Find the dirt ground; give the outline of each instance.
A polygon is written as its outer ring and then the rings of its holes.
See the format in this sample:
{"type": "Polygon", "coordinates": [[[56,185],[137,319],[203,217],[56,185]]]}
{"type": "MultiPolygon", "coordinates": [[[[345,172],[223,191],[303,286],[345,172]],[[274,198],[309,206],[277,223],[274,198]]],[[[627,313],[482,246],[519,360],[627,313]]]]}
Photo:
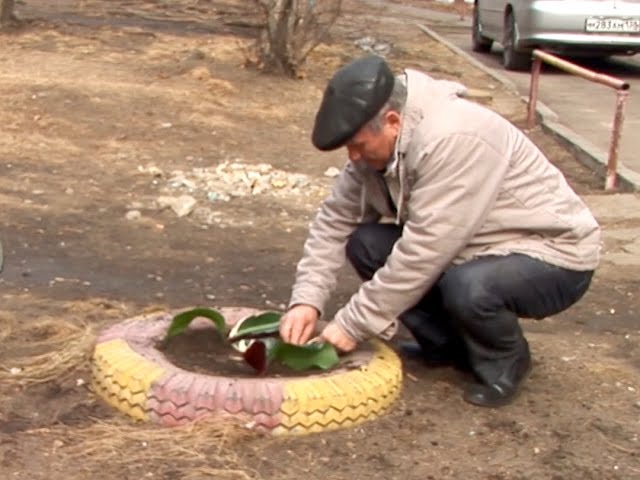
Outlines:
{"type": "MultiPolygon", "coordinates": [[[[534,370],[517,403],[497,411],[474,408],[461,400],[461,377],[451,369],[430,369],[406,361],[404,391],[394,408],[384,417],[353,429],[298,438],[211,437],[184,430],[162,434],[146,426],[132,424],[94,397],[89,387],[88,358],[93,334],[106,325],[157,308],[234,305],[273,309],[284,308],[310,219],[332,182],[327,170],[345,162],[343,153],[318,154],[309,143],[310,127],[325,83],[337,66],[363,53],[358,41],[368,36],[391,49],[388,58],[394,68],[419,67],[438,77],[458,80],[474,90],[476,98],[522,127],[526,111],[520,99],[412,26],[420,18],[404,18],[349,0],[329,40],[313,52],[300,80],[267,76],[243,67],[247,48],[256,34],[252,2],[228,0],[127,1],[123,0],[28,0],[18,5],[18,16],[28,20],[21,28],[1,35],[0,108],[0,235],[7,260],[0,282],[0,479],[89,479],[328,479],[640,479],[640,358],[638,317],[639,267],[618,267],[604,262],[586,298],[565,313],[539,322],[522,321],[534,354],[534,370]],[[224,165],[237,170],[263,164],[276,173],[266,190],[250,195],[226,186],[205,184],[203,174],[224,165]],[[198,202],[190,215],[179,216],[159,198],[190,195],[198,202]]],[[[536,129],[528,133],[566,175],[579,194],[599,195],[601,182],[550,137],[536,129]]],[[[328,313],[335,311],[358,285],[347,269],[328,313]]]]}

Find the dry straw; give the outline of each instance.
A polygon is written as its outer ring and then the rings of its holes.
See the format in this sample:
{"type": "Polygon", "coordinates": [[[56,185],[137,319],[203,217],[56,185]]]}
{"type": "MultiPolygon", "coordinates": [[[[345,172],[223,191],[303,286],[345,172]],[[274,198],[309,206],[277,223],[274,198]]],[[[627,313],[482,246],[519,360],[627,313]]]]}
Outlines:
{"type": "Polygon", "coordinates": [[[10,315],[0,314],[0,340],[3,345],[12,347],[10,354],[0,355],[2,362],[0,369],[0,384],[7,385],[12,383],[26,386],[58,380],[76,369],[86,367],[94,342],[94,336],[90,327],[86,324],[76,325],[60,319],[46,318],[33,322],[16,322],[10,315]]]}
{"type": "Polygon", "coordinates": [[[180,480],[192,480],[208,478],[236,480],[255,478],[256,476],[239,467],[239,460],[233,446],[241,439],[256,435],[229,418],[219,419],[209,418],[180,427],[165,428],[148,424],[133,424],[120,420],[98,422],[81,429],[69,429],[63,432],[55,431],[58,442],[54,457],[64,465],[81,465],[85,472],[107,472],[115,474],[131,471],[132,466],[156,473],[165,468],[180,473],[180,480]]]}
{"type": "MultiPolygon", "coordinates": [[[[77,472],[87,478],[97,474],[101,478],[125,478],[133,468],[155,476],[165,473],[181,480],[201,480],[205,479],[240,480],[255,478],[256,474],[239,467],[239,460],[233,446],[238,440],[257,434],[244,428],[239,420],[226,416],[222,418],[210,417],[181,427],[164,428],[151,424],[134,424],[120,417],[107,420],[89,419],[94,422],[84,427],[57,424],[49,428],[32,429],[25,433],[31,438],[38,437],[41,444],[53,445],[46,455],[55,463],[61,472],[77,472]]],[[[0,386],[18,385],[26,386],[61,380],[76,370],[84,368],[89,364],[96,337],[86,323],[75,324],[59,318],[44,318],[24,323],[6,312],[0,311],[0,386]]]]}
{"type": "Polygon", "coordinates": [[[0,343],[4,343],[5,339],[8,338],[11,333],[12,329],[12,324],[11,317],[5,312],[0,312],[0,343]]]}

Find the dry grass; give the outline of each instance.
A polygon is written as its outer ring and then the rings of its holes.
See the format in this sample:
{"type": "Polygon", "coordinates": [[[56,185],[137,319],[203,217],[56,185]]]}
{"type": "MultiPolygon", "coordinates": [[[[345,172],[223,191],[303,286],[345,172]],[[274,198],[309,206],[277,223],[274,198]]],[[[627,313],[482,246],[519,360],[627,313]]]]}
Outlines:
{"type": "Polygon", "coordinates": [[[4,343],[5,339],[8,338],[11,333],[12,329],[12,324],[11,317],[5,312],[0,312],[0,343],[4,343]]]}
{"type": "Polygon", "coordinates": [[[108,472],[116,476],[138,469],[138,475],[166,473],[170,471],[182,480],[192,480],[208,478],[238,480],[257,478],[255,472],[249,472],[239,466],[240,460],[234,448],[238,441],[256,435],[242,427],[238,422],[226,418],[222,420],[205,420],[174,428],[165,428],[147,424],[132,424],[122,420],[99,422],[85,428],[41,430],[41,434],[54,436],[52,454],[62,471],[68,471],[72,466],[86,472],[108,472]]]}
{"type": "Polygon", "coordinates": [[[94,343],[94,335],[91,328],[86,324],[77,325],[61,319],[45,318],[34,322],[22,323],[16,322],[10,315],[0,315],[0,340],[4,345],[10,344],[12,350],[6,349],[0,355],[2,362],[0,369],[0,385],[18,384],[25,386],[43,383],[62,378],[78,368],[86,366],[94,343]]]}
{"type": "MultiPolygon", "coordinates": [[[[91,478],[99,474],[101,478],[128,478],[132,474],[139,478],[178,478],[182,480],[201,480],[205,479],[242,480],[257,478],[257,474],[240,467],[241,461],[234,446],[241,440],[257,434],[244,428],[240,420],[227,416],[223,418],[209,418],[180,427],[165,428],[145,423],[134,423],[121,417],[105,420],[91,418],[82,426],[56,423],[46,428],[33,428],[17,434],[27,443],[37,441],[37,445],[47,446],[35,456],[50,468],[49,480],[61,478],[91,478]]],[[[102,315],[103,308],[87,305],[87,311],[79,315],[76,307],[70,321],[62,318],[44,317],[23,323],[16,315],[0,311],[0,383],[1,387],[28,386],[54,381],[58,382],[73,372],[88,366],[95,339],[92,329],[78,318],[90,313],[102,315]]],[[[106,308],[108,315],[117,314],[119,309],[106,308]]]]}

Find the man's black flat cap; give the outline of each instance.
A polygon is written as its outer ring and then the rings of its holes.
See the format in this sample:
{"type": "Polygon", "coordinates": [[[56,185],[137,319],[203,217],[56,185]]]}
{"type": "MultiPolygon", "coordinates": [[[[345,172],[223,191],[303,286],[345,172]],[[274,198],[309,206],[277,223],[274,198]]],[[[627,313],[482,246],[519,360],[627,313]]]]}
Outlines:
{"type": "Polygon", "coordinates": [[[384,60],[380,57],[372,55],[354,61],[339,69],[334,75],[325,89],[321,105],[316,115],[312,138],[313,145],[320,150],[327,151],[341,147],[381,110],[391,95],[394,82],[394,75],[384,60]]]}

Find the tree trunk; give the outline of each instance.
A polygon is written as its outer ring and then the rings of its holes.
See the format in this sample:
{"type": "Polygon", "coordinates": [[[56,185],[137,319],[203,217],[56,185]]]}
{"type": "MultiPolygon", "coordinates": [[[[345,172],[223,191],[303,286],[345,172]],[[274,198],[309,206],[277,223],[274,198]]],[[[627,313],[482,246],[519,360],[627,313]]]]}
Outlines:
{"type": "Polygon", "coordinates": [[[5,26],[13,22],[15,18],[13,14],[14,6],[14,0],[0,0],[0,26],[5,26]]]}
{"type": "Polygon", "coordinates": [[[262,8],[265,15],[265,27],[257,43],[259,63],[264,71],[283,74],[292,77],[297,76],[308,55],[325,37],[330,27],[334,24],[340,13],[342,0],[254,0],[262,8]]]}

